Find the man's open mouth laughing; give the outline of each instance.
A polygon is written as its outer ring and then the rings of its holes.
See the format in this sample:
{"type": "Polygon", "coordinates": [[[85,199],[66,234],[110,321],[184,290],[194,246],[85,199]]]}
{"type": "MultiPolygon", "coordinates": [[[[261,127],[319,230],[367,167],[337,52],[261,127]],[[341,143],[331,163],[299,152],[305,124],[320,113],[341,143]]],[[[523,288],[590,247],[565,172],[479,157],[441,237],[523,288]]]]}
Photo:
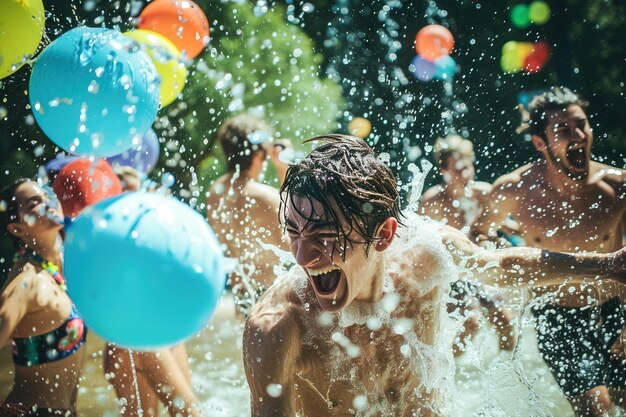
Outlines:
{"type": "Polygon", "coordinates": [[[323,296],[327,296],[333,294],[338,288],[341,278],[342,273],[341,269],[333,265],[326,268],[316,269],[306,268],[307,273],[308,273],[317,293],[323,296]]]}
{"type": "Polygon", "coordinates": [[[569,164],[574,170],[578,171],[587,170],[588,155],[587,157],[586,146],[583,144],[576,144],[578,145],[573,145],[568,148],[566,156],[569,164]]]}

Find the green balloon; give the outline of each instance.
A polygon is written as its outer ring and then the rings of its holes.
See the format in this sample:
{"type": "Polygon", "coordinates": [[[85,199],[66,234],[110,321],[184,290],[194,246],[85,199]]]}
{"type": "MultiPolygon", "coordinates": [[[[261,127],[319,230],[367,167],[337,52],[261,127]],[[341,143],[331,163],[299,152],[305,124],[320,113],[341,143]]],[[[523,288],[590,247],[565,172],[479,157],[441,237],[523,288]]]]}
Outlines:
{"type": "Polygon", "coordinates": [[[538,25],[542,25],[546,23],[550,19],[551,13],[550,8],[548,4],[542,1],[535,1],[530,4],[529,11],[529,16],[532,22],[538,25]]]}
{"type": "Polygon", "coordinates": [[[511,21],[513,25],[519,28],[525,28],[529,26],[530,22],[529,7],[525,4],[518,4],[511,9],[510,16],[511,21]]]}

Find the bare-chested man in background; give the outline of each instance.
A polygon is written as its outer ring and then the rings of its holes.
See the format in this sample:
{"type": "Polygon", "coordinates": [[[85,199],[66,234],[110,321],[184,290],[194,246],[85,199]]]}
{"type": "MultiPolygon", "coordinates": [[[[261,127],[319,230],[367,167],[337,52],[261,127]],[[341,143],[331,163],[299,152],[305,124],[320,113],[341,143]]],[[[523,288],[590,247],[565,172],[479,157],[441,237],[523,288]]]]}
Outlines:
{"type": "Polygon", "coordinates": [[[273,267],[278,263],[278,258],[272,250],[262,247],[261,242],[285,249],[289,247],[283,238],[278,216],[280,201],[278,189],[259,182],[261,175],[265,170],[267,157],[270,156],[276,168],[279,181],[282,184],[288,165],[278,158],[279,152],[289,145],[288,141],[277,142],[273,140],[274,131],[264,122],[245,113],[226,120],[217,133],[217,140],[223,149],[227,162],[228,172],[219,178],[212,184],[206,200],[207,219],[219,240],[226,248],[226,255],[235,259],[238,263],[230,282],[239,310],[245,314],[258,295],[274,281],[273,267]]]}
{"type": "Polygon", "coordinates": [[[623,271],[625,253],[592,256],[556,254],[532,248],[513,248],[491,251],[476,246],[458,230],[408,214],[405,218],[400,211],[397,185],[391,170],[378,159],[363,139],[340,135],[329,135],[310,139],[324,142],[303,160],[290,167],[281,191],[282,206],[281,215],[285,222],[296,266],[273,284],[252,309],[244,334],[244,362],[251,393],[252,415],[256,417],[285,416],[317,417],[358,415],[407,417],[447,415],[451,403],[443,391],[452,382],[450,341],[444,338],[445,304],[450,281],[459,278],[458,263],[479,267],[481,279],[502,284],[521,284],[536,280],[552,282],[566,271],[594,276],[620,267],[617,272],[623,271]]]}
{"type": "MultiPolygon", "coordinates": [[[[577,252],[584,251],[606,253],[622,248],[623,223],[626,206],[625,174],[623,170],[591,160],[592,131],[585,110],[587,104],[567,88],[554,87],[545,93],[534,98],[529,107],[530,115],[529,127],[533,145],[542,156],[540,160],[499,178],[488,198],[489,202],[473,226],[471,236],[478,241],[496,238],[496,233],[509,215],[518,222],[520,235],[529,246],[555,251],[577,252]]],[[[610,411],[613,401],[624,405],[624,389],[626,385],[626,369],[620,335],[624,324],[623,297],[620,293],[621,286],[613,283],[570,283],[564,276],[559,285],[537,288],[534,295],[550,297],[539,306],[532,308],[537,321],[539,351],[578,416],[606,416],[610,411]]]]}
{"type": "MultiPolygon", "coordinates": [[[[419,212],[435,220],[439,220],[457,229],[465,231],[471,224],[480,210],[486,203],[486,197],[491,189],[491,184],[480,181],[474,181],[475,175],[474,161],[475,157],[472,141],[455,134],[436,139],[433,149],[434,157],[443,179],[443,183],[435,185],[424,192],[420,201],[419,212]]],[[[463,328],[453,346],[456,357],[466,350],[467,344],[479,331],[479,319],[484,310],[487,321],[495,325],[500,349],[510,352],[515,347],[516,337],[512,322],[512,311],[502,306],[503,300],[495,294],[495,289],[480,285],[474,285],[462,280],[452,283],[451,294],[454,301],[447,304],[449,313],[456,311],[464,318],[463,328]]]]}

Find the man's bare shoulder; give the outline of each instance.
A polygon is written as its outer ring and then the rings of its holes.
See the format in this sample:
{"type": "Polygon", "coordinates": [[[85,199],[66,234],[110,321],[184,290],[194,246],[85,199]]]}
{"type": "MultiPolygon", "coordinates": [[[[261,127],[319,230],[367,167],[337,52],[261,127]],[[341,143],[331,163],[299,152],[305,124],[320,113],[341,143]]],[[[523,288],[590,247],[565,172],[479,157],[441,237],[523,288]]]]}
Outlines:
{"type": "Polygon", "coordinates": [[[427,204],[432,202],[433,201],[438,199],[440,194],[444,191],[442,185],[438,184],[438,185],[433,186],[428,189],[424,192],[423,192],[421,197],[420,200],[422,204],[427,204]]]}
{"type": "Polygon", "coordinates": [[[490,193],[493,187],[492,184],[482,181],[476,181],[472,183],[470,187],[473,193],[474,193],[481,196],[485,196],[490,193]]]}
{"type": "Polygon", "coordinates": [[[491,187],[491,194],[514,194],[524,189],[534,183],[532,179],[538,175],[538,168],[536,164],[527,164],[507,174],[503,175],[496,180],[491,187]]]}
{"type": "Polygon", "coordinates": [[[290,326],[297,326],[301,321],[301,317],[303,310],[303,305],[295,290],[292,282],[289,276],[276,281],[266,292],[256,305],[253,307],[246,323],[246,328],[267,334],[271,334],[275,332],[283,332],[290,326]]]}
{"type": "Polygon", "coordinates": [[[249,181],[246,185],[245,190],[246,194],[250,197],[261,202],[274,203],[280,200],[278,189],[266,184],[255,181],[249,181]]]}

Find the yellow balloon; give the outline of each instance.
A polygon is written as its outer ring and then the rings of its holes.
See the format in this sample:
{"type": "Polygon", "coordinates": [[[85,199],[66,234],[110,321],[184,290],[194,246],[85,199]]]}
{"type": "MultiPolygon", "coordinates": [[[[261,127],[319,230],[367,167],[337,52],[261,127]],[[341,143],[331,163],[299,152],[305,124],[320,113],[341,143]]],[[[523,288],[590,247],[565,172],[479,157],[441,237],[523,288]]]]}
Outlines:
{"type": "Polygon", "coordinates": [[[371,123],[366,119],[361,117],[357,117],[351,120],[348,126],[348,131],[350,135],[356,136],[363,139],[367,137],[370,133],[372,128],[371,123]]]}
{"type": "Polygon", "coordinates": [[[45,23],[44,10],[42,0],[2,0],[0,15],[0,79],[4,78],[13,73],[23,66],[26,59],[35,53],[42,37],[45,23]]]}
{"type": "Polygon", "coordinates": [[[529,42],[518,42],[517,45],[518,47],[517,52],[522,63],[523,63],[526,58],[533,52],[534,47],[533,43],[529,42]]]}
{"type": "Polygon", "coordinates": [[[160,89],[161,97],[161,106],[165,107],[174,101],[183,89],[186,81],[187,73],[187,69],[180,59],[181,53],[172,42],[163,36],[153,31],[139,29],[123,33],[127,36],[144,46],[146,51],[151,58],[161,79],[160,89]]]}

